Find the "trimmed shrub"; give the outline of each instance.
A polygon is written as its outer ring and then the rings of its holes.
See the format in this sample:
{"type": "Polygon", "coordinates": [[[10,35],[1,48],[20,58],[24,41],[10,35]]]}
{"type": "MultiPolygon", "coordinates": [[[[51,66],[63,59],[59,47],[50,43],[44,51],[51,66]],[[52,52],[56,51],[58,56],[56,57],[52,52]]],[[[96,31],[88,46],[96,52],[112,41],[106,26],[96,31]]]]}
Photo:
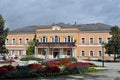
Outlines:
{"type": "Polygon", "coordinates": [[[24,57],[19,60],[24,61],[34,60],[38,61],[42,61],[44,60],[40,58],[36,58],[32,56],[26,56],[28,57],[24,57]]]}

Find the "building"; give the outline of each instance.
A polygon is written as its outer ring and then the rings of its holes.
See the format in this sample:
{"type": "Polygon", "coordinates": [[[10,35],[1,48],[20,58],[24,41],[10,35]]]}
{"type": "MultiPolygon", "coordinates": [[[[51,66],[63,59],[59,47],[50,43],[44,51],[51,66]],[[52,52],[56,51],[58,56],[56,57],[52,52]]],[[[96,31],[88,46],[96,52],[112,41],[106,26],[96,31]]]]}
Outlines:
{"type": "Polygon", "coordinates": [[[79,25],[75,24],[72,25],[63,23],[60,23],[51,25],[43,26],[32,26],[26,27],[19,29],[11,31],[8,36],[6,42],[6,47],[8,48],[10,56],[11,55],[18,55],[22,56],[26,55],[26,50],[28,45],[27,45],[29,41],[34,39],[35,38],[38,42],[36,43],[35,50],[35,57],[37,57],[45,59],[61,58],[70,57],[75,57],[83,59],[102,59],[103,52],[106,59],[111,59],[112,55],[105,54],[105,49],[103,49],[103,45],[102,44],[103,42],[107,43],[110,40],[111,36],[109,33],[111,26],[104,24],[100,23],[88,24],[83,24],[79,25]]]}

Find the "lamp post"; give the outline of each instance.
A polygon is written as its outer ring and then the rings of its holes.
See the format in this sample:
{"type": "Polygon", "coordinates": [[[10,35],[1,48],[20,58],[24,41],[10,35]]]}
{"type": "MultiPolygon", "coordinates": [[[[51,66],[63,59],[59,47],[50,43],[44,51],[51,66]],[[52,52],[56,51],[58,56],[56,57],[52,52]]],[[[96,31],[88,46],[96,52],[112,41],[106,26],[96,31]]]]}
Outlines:
{"type": "Polygon", "coordinates": [[[104,42],[102,42],[102,67],[104,67],[104,42]]]}

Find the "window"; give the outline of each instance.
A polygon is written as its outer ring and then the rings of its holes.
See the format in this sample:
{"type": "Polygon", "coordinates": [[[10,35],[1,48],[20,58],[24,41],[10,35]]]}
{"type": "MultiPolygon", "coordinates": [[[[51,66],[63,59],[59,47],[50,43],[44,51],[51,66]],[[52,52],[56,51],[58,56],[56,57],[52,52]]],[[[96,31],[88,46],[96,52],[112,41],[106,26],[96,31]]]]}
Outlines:
{"type": "Polygon", "coordinates": [[[102,44],[102,38],[99,38],[99,39],[98,43],[101,44],[102,44]]]}
{"type": "Polygon", "coordinates": [[[22,50],[18,50],[18,55],[22,55],[22,50]]]}
{"type": "Polygon", "coordinates": [[[112,56],[110,55],[112,54],[108,54],[108,57],[112,56]]]}
{"type": "Polygon", "coordinates": [[[82,44],[85,44],[85,38],[82,38],[81,40],[82,44]]]}
{"type": "Polygon", "coordinates": [[[81,56],[85,56],[85,51],[82,51],[81,54],[81,56]]]}
{"type": "Polygon", "coordinates": [[[67,50],[67,55],[70,56],[70,50],[67,50]]]}
{"type": "Polygon", "coordinates": [[[107,42],[109,42],[111,38],[107,38],[107,42]]]}
{"type": "Polygon", "coordinates": [[[90,56],[93,57],[93,51],[90,51],[90,56]]]}
{"type": "Polygon", "coordinates": [[[20,37],[19,42],[19,44],[22,44],[22,39],[20,37]]]}
{"type": "Polygon", "coordinates": [[[12,50],[12,55],[15,55],[15,50],[12,50]]]}
{"type": "Polygon", "coordinates": [[[60,37],[56,36],[55,35],[52,39],[52,42],[60,42],[60,37]]]}
{"type": "Polygon", "coordinates": [[[29,43],[29,39],[27,37],[26,42],[27,46],[29,43]]]}
{"type": "Polygon", "coordinates": [[[6,44],[10,43],[9,42],[8,38],[7,40],[6,38],[6,44]]]}
{"type": "Polygon", "coordinates": [[[99,57],[102,57],[102,51],[99,51],[98,54],[99,57]]]}
{"type": "Polygon", "coordinates": [[[93,44],[93,38],[90,38],[90,44],[93,44]]]}
{"type": "Polygon", "coordinates": [[[44,48],[42,51],[42,55],[46,55],[46,50],[44,48]]]}
{"type": "Polygon", "coordinates": [[[12,44],[15,44],[15,39],[13,37],[12,42],[12,44]]]}
{"type": "Polygon", "coordinates": [[[48,37],[44,36],[40,38],[41,40],[41,42],[47,42],[47,38],[48,37]]]}
{"type": "Polygon", "coordinates": [[[73,38],[74,37],[69,36],[65,37],[65,42],[73,42],[73,38]]]}

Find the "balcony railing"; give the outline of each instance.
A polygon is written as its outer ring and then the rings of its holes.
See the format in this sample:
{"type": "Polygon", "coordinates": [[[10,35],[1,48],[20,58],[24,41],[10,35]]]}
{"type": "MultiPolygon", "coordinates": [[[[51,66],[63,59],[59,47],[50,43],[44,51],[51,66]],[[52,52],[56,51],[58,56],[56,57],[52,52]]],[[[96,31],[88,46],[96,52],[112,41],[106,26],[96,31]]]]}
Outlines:
{"type": "Polygon", "coordinates": [[[37,45],[35,46],[42,47],[75,47],[75,42],[40,42],[35,44],[37,45]]]}

